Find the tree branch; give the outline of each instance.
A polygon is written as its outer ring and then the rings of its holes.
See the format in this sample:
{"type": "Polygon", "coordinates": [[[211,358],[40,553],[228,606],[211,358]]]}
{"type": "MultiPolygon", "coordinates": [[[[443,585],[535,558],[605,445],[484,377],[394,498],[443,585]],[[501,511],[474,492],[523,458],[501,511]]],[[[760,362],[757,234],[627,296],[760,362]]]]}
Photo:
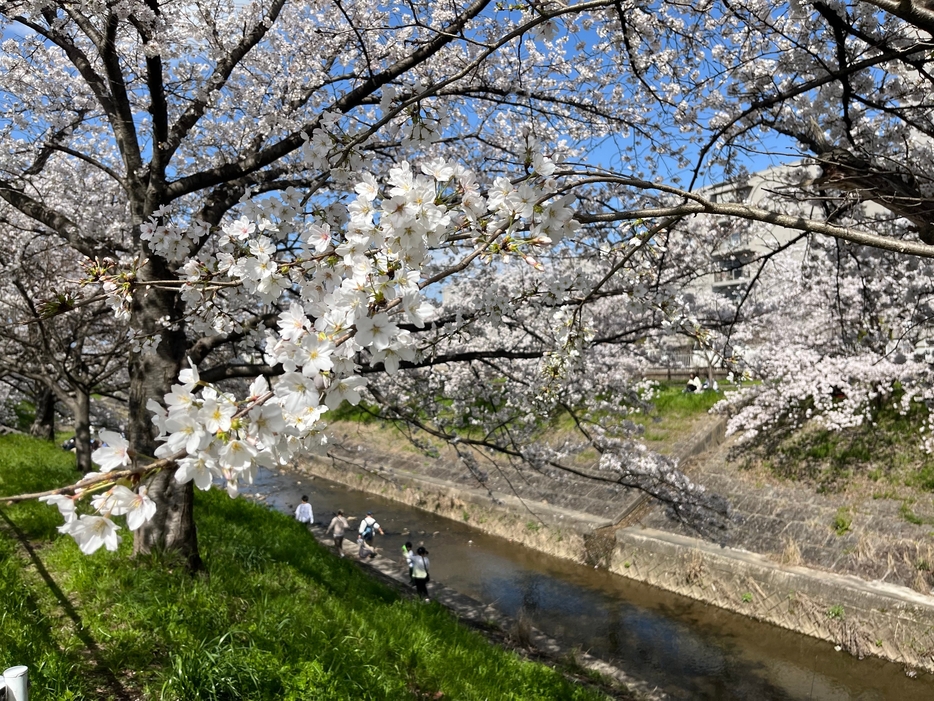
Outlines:
{"type": "Polygon", "coordinates": [[[0,179],[0,198],[24,214],[45,225],[54,231],[79,252],[85,256],[92,259],[104,257],[113,253],[105,249],[97,242],[84,236],[75,222],[59,212],[27,195],[20,190],[16,189],[7,181],[0,179]]]}

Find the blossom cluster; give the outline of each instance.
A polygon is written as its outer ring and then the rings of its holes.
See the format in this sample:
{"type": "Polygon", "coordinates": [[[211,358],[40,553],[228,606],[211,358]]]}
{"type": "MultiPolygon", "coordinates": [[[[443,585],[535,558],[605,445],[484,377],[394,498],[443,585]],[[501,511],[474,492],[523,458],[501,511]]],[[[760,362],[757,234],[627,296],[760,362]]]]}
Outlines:
{"type": "Polygon", "coordinates": [[[242,401],[200,380],[197,369],[193,366],[180,372],[180,381],[165,398],[166,409],[151,398],[148,404],[162,444],[156,449],[156,457],[171,460],[177,459],[176,481],[183,484],[192,481],[199,489],[208,490],[215,479],[223,482],[230,496],[237,496],[240,483],[252,484],[258,466],[272,467],[287,459],[297,447],[311,448],[312,428],[326,408],[319,405],[319,393],[306,378],[296,381],[292,378],[279,384],[288,392],[275,396],[264,377],[259,377],[250,385],[249,396],[242,401]]]}
{"type": "MultiPolygon", "coordinates": [[[[405,161],[390,169],[385,184],[364,172],[353,189],[356,196],[341,216],[317,218],[297,232],[298,255],[264,234],[273,230],[265,201],[253,202],[253,213],[259,224],[244,217],[226,226],[219,250],[186,269],[186,284],[196,287],[204,274],[211,280],[222,274],[240,284],[241,289],[267,303],[291,298],[265,339],[265,362],[283,369],[262,409],[276,416],[273,434],[251,435],[257,405],[228,426],[242,405],[227,395],[205,387],[195,399],[193,383],[182,381],[166,398],[167,412],[162,415],[165,443],[159,450],[163,458],[183,448],[190,456],[182,460],[181,476],[197,473],[203,485],[213,476],[223,476],[230,490],[258,464],[286,459],[292,453],[282,436],[301,441],[322,431],[321,413],[346,401],[356,405],[366,381],[358,374],[360,354],[365,352],[371,365],[381,364],[390,375],[418,357],[412,334],[404,325],[424,328],[434,309],[421,290],[422,267],[429,262],[431,251],[446,246],[453,235],[468,236],[475,248],[497,244],[527,256],[532,249],[548,245],[576,228],[567,197],[549,203],[554,164],[540,153],[532,158],[537,170],[516,185],[501,177],[484,197],[475,174],[459,165],[437,159],[421,164],[418,173],[405,161]],[[204,423],[217,411],[225,418],[222,424],[204,423]],[[232,442],[238,457],[232,465],[232,442]]],[[[255,386],[250,397],[255,403],[262,394],[255,386]]],[[[197,371],[185,370],[188,379],[197,371]]]]}
{"type": "MultiPolygon", "coordinates": [[[[195,365],[185,368],[161,404],[151,398],[148,405],[159,433],[155,458],[177,466],[174,480],[207,489],[217,481],[234,497],[242,484],[251,484],[258,467],[284,464],[299,451],[317,450],[326,443],[324,414],[345,401],[356,405],[367,382],[360,376],[361,362],[381,366],[391,376],[419,356],[411,328],[423,328],[436,311],[423,292],[423,269],[439,249],[459,250],[453,241],[467,241],[459,255],[472,256],[492,248],[504,257],[516,255],[534,266],[535,253],[577,229],[568,197],[554,197],[554,162],[540,153],[529,154],[530,171],[516,182],[500,177],[485,194],[476,175],[461,165],[437,159],[422,163],[417,170],[404,161],[391,168],[384,183],[368,173],[359,174],[350,205],[319,211],[310,223],[299,220],[300,194],[287,191],[282,199],[244,197],[239,218],[227,223],[212,247],[204,247],[181,268],[184,296],[216,316],[206,321],[216,329],[226,329],[221,305],[248,302],[279,306],[276,325],[264,333],[265,362],[282,370],[271,382],[258,376],[242,398],[202,380],[195,365]]],[[[99,514],[69,521],[64,528],[89,552],[101,546],[116,547],[116,527],[108,516],[126,514],[131,530],[145,521],[116,486],[104,498],[93,503],[99,514]]],[[[171,257],[204,234],[203,227],[190,236],[158,223],[154,217],[145,235],[162,256],[171,257]]],[[[113,439],[107,449],[93,457],[106,471],[131,464],[125,441],[113,439]]],[[[568,330],[564,345],[576,345],[575,334],[568,330]]],[[[147,505],[144,487],[135,496],[147,505]]]]}
{"type": "MultiPolygon", "coordinates": [[[[727,433],[741,433],[740,442],[751,442],[762,433],[788,428],[797,429],[811,422],[827,430],[836,431],[873,423],[878,407],[890,401],[901,414],[907,414],[916,403],[934,406],[934,392],[929,383],[930,369],[927,361],[896,361],[869,353],[849,355],[826,356],[809,347],[785,348],[786,354],[772,356],[762,361],[759,369],[767,379],[730,393],[713,409],[733,412],[727,427],[727,433]]],[[[921,428],[923,447],[928,453],[934,448],[934,438],[930,432],[930,413],[921,428]]]]}
{"type": "MultiPolygon", "coordinates": [[[[126,516],[126,526],[133,532],[153,517],[156,511],[156,504],[148,497],[146,485],[139,485],[135,491],[125,484],[119,482],[98,493],[78,488],[73,496],[58,494],[42,497],[38,500],[57,506],[65,521],[57,530],[73,537],[83,553],[90,554],[102,547],[114,552],[120,543],[119,527],[111,518],[115,516],[126,516]],[[93,493],[91,504],[95,513],[78,515],[77,502],[93,493]]],[[[118,433],[106,430],[99,432],[103,445],[92,453],[92,458],[101,468],[103,474],[130,464],[131,458],[128,441],[118,433]]],[[[91,481],[100,476],[97,472],[85,476],[84,482],[91,481]]]]}

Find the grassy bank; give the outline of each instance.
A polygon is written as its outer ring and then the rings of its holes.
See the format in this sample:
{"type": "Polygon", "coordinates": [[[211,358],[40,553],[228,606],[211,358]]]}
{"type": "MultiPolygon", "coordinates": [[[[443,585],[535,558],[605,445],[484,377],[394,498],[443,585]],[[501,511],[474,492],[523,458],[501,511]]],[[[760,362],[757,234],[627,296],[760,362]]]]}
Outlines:
{"type": "MultiPolygon", "coordinates": [[[[196,515],[206,572],[195,578],[159,559],[132,559],[128,532],[118,552],[82,556],[71,539],[57,536],[58,511],[34,502],[4,508],[0,531],[0,665],[29,664],[35,699],[469,699],[603,699],[600,693],[571,683],[555,670],[489,644],[480,634],[460,626],[441,606],[411,601],[370,578],[353,563],[333,557],[291,518],[217,492],[198,494],[196,515]]],[[[73,457],[50,445],[20,436],[0,436],[0,490],[5,494],[46,488],[73,480],[73,457]]]]}
{"type": "Polygon", "coordinates": [[[758,467],[779,478],[813,484],[819,492],[865,492],[879,498],[911,499],[934,491],[934,458],[924,451],[922,443],[923,433],[918,429],[923,425],[927,409],[915,405],[908,414],[902,415],[890,403],[877,409],[871,422],[839,431],[830,431],[813,422],[803,428],[778,430],[763,435],[751,446],[745,448],[743,457],[747,467],[758,467]]]}
{"type": "Polygon", "coordinates": [[[649,447],[662,453],[669,453],[678,441],[691,433],[700,422],[708,420],[708,412],[715,403],[723,398],[722,392],[707,391],[695,393],[685,393],[683,383],[659,383],[655,396],[651,401],[653,406],[652,411],[631,416],[634,422],[645,427],[642,439],[649,447]]]}

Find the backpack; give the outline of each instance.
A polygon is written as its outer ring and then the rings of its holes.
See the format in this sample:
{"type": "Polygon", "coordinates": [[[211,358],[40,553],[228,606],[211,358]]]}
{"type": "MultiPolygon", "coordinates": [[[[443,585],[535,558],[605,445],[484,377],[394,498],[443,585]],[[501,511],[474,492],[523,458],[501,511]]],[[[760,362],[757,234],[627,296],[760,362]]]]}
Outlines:
{"type": "Polygon", "coordinates": [[[373,522],[366,522],[365,521],[366,525],[362,534],[363,539],[367,541],[372,540],[374,535],[373,522]]]}

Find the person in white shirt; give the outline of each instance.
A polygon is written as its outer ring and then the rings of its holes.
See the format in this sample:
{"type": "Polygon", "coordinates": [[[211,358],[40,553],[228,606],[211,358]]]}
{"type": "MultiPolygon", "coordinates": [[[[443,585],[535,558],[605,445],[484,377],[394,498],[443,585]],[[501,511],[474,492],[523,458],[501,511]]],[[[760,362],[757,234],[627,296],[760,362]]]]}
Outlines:
{"type": "Polygon", "coordinates": [[[427,584],[430,580],[429,569],[428,551],[424,547],[420,546],[411,558],[411,578],[416,587],[417,595],[428,601],[428,595],[427,584]]]}
{"type": "Polygon", "coordinates": [[[296,509],[295,516],[295,519],[309,527],[314,521],[314,517],[312,508],[309,502],[309,499],[307,495],[302,495],[302,501],[296,509]]]}

